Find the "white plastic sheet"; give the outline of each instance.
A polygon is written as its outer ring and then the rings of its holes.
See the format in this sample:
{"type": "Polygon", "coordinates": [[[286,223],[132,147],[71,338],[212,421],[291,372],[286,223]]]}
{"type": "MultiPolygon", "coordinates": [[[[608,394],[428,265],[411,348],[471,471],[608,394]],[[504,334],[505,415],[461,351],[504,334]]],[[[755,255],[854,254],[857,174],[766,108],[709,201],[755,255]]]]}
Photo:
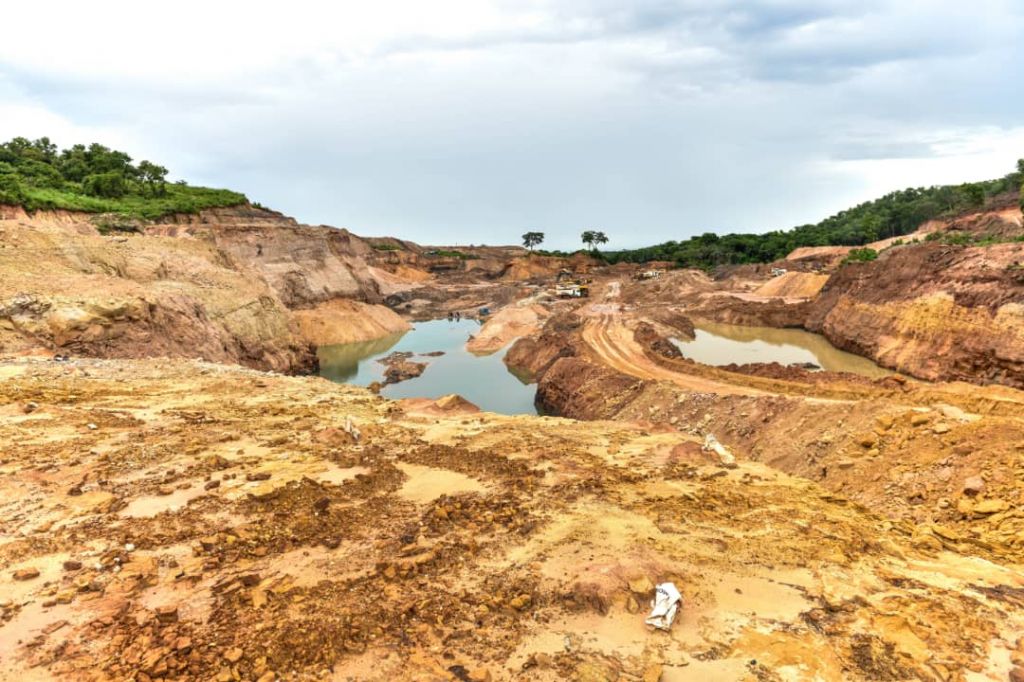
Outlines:
{"type": "Polygon", "coordinates": [[[704,444],[702,449],[706,452],[713,452],[718,455],[721,464],[725,467],[733,469],[736,465],[735,456],[712,434],[708,433],[705,438],[704,444]]]}
{"type": "Polygon", "coordinates": [[[666,630],[670,629],[678,609],[682,602],[682,597],[675,585],[671,582],[658,584],[655,591],[655,596],[652,602],[652,611],[644,622],[658,629],[666,630]]]}

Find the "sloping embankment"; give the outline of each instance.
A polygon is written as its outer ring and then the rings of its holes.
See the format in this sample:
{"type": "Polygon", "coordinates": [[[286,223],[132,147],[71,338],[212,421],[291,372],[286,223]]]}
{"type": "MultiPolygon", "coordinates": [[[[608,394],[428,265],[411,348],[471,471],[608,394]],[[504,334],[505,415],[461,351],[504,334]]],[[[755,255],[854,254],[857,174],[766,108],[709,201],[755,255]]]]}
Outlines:
{"type": "Polygon", "coordinates": [[[869,357],[884,366],[930,380],[961,380],[979,383],[997,383],[1024,389],[1024,244],[1011,243],[982,247],[963,247],[931,243],[889,249],[874,262],[845,265],[834,274],[810,308],[805,325],[811,331],[822,333],[837,347],[869,357]]]}
{"type": "Polygon", "coordinates": [[[360,239],[344,230],[300,225],[279,214],[246,206],[204,212],[194,216],[172,216],[157,223],[135,225],[138,232],[101,234],[102,216],[45,211],[31,215],[7,206],[0,215],[0,353],[42,351],[106,357],[194,357],[282,371],[307,371],[315,367],[314,344],[344,340],[361,340],[407,329],[405,322],[380,305],[380,291],[366,261],[370,248],[360,239]]]}

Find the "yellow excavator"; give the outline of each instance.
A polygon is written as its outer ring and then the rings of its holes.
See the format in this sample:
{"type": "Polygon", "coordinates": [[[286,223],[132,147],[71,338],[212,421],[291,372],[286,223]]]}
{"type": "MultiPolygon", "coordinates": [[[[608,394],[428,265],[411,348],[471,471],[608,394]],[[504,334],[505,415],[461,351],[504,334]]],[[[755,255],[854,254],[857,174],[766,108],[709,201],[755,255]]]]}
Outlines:
{"type": "Polygon", "coordinates": [[[578,277],[571,271],[567,269],[563,269],[557,274],[554,291],[555,295],[560,298],[580,298],[589,297],[589,285],[591,281],[589,278],[578,277]]]}

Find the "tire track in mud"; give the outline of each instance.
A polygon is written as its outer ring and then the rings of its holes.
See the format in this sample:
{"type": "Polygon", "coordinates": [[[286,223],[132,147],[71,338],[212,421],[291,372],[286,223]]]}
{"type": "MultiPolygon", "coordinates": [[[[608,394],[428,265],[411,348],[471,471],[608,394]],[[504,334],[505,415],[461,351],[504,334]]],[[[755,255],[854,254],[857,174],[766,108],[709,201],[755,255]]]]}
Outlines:
{"type": "Polygon", "coordinates": [[[723,381],[690,373],[682,361],[665,358],[652,358],[633,338],[632,330],[612,313],[601,309],[599,304],[591,307],[592,316],[582,330],[581,337],[601,364],[633,377],[670,383],[689,392],[761,397],[784,396],[813,403],[854,404],[864,400],[887,400],[896,408],[907,410],[942,403],[956,406],[969,413],[1015,416],[1024,408],[1018,391],[998,386],[979,387],[956,383],[932,383],[913,380],[902,391],[879,387],[839,383],[835,387],[787,382],[759,377],[736,375],[737,382],[723,381]]]}
{"type": "Polygon", "coordinates": [[[632,338],[632,332],[612,315],[604,314],[595,320],[588,322],[582,333],[583,339],[597,356],[606,364],[616,370],[639,378],[670,382],[688,391],[734,395],[764,396],[771,394],[752,388],[732,385],[676,372],[662,367],[648,359],[644,351],[632,338]]]}

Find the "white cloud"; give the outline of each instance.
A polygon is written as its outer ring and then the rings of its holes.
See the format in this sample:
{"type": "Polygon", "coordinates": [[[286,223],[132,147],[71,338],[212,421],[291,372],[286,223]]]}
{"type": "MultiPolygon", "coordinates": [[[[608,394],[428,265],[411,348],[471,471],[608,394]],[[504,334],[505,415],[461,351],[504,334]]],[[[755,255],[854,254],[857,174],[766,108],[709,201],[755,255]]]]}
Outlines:
{"type": "Polygon", "coordinates": [[[554,0],[508,1],[218,3],[186,0],[171,7],[119,1],[87,4],[44,0],[5,7],[5,24],[18,27],[0,41],[0,137],[48,135],[61,144],[97,140],[164,163],[176,174],[197,182],[237,188],[302,220],[338,224],[365,233],[394,233],[423,241],[514,241],[524,229],[544,229],[555,246],[573,246],[582,227],[600,226],[620,244],[676,238],[710,229],[765,230],[814,220],[871,195],[904,186],[1002,175],[1023,152],[1018,126],[1024,98],[1011,75],[1024,69],[1022,10],[1010,0],[976,0],[968,5],[950,0],[636,0],[554,0]]]}
{"type": "Polygon", "coordinates": [[[1008,129],[986,128],[939,131],[923,136],[919,141],[925,150],[912,156],[874,159],[865,159],[831,162],[824,170],[848,176],[861,184],[860,196],[867,199],[910,186],[924,186],[960,183],[994,178],[1016,169],[1016,160],[1024,157],[1024,126],[1008,129]]]}

